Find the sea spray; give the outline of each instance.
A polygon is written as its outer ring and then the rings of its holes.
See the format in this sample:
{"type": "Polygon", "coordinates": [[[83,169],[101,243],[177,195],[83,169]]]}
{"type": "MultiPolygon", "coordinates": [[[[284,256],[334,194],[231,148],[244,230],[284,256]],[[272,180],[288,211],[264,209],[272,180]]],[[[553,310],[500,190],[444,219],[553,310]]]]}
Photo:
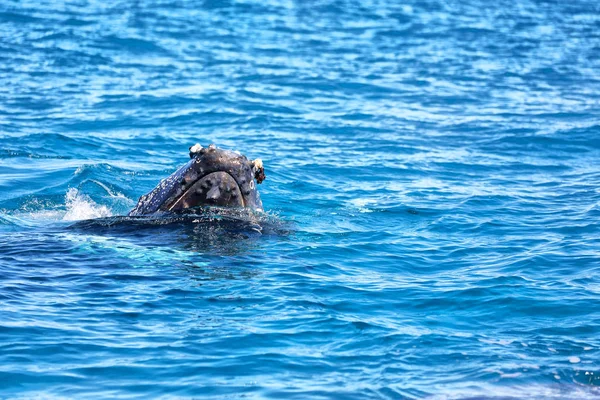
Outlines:
{"type": "Polygon", "coordinates": [[[65,197],[66,207],[67,211],[63,218],[66,221],[72,221],[106,217],[113,215],[106,206],[97,204],[87,195],[79,193],[78,189],[74,188],[70,188],[65,197]]]}

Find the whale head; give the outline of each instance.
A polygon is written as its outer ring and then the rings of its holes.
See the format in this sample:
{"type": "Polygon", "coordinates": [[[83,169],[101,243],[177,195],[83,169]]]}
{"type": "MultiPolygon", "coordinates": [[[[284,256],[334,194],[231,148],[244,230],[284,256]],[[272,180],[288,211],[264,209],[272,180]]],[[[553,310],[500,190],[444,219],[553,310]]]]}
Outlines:
{"type": "Polygon", "coordinates": [[[190,148],[190,160],[171,175],[163,180],[150,192],[140,198],[137,204],[130,212],[129,216],[138,216],[147,215],[159,212],[175,212],[194,207],[205,206],[236,207],[245,208],[262,211],[263,206],[256,185],[261,183],[265,178],[263,165],[261,159],[250,160],[245,156],[233,151],[218,148],[214,145],[205,148],[197,144],[190,148]]]}

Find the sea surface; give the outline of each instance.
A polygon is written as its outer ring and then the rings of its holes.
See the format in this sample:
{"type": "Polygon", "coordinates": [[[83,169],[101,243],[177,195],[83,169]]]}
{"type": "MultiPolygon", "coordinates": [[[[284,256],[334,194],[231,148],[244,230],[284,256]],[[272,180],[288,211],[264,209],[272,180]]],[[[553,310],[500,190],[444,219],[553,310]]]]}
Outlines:
{"type": "Polygon", "coordinates": [[[19,398],[412,399],[600,399],[600,3],[592,0],[406,1],[350,0],[243,0],[237,1],[115,0],[0,0],[0,399],[19,398]],[[266,212],[257,223],[208,219],[128,221],[124,216],[142,195],[188,160],[188,147],[212,143],[264,161],[267,179],[259,186],[266,212]]]}

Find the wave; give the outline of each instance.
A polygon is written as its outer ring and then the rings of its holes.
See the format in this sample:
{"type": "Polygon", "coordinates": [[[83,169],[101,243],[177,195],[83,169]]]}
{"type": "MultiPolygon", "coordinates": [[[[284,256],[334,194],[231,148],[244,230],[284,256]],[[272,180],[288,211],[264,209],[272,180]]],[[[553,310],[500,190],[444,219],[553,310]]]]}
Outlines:
{"type": "Polygon", "coordinates": [[[108,207],[96,203],[88,196],[81,194],[76,188],[70,188],[65,197],[66,206],[67,210],[62,219],[62,220],[67,221],[85,220],[95,218],[103,218],[110,217],[112,214],[108,207]]]}

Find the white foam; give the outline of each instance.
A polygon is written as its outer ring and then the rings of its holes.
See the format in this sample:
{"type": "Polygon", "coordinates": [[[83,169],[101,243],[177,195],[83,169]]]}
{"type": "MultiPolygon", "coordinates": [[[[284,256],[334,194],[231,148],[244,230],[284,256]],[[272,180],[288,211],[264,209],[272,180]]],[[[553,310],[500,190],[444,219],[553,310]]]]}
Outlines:
{"type": "Polygon", "coordinates": [[[96,204],[92,199],[85,195],[80,194],[76,188],[70,188],[65,197],[67,211],[62,220],[71,221],[98,218],[111,216],[111,212],[107,207],[96,204]]]}

